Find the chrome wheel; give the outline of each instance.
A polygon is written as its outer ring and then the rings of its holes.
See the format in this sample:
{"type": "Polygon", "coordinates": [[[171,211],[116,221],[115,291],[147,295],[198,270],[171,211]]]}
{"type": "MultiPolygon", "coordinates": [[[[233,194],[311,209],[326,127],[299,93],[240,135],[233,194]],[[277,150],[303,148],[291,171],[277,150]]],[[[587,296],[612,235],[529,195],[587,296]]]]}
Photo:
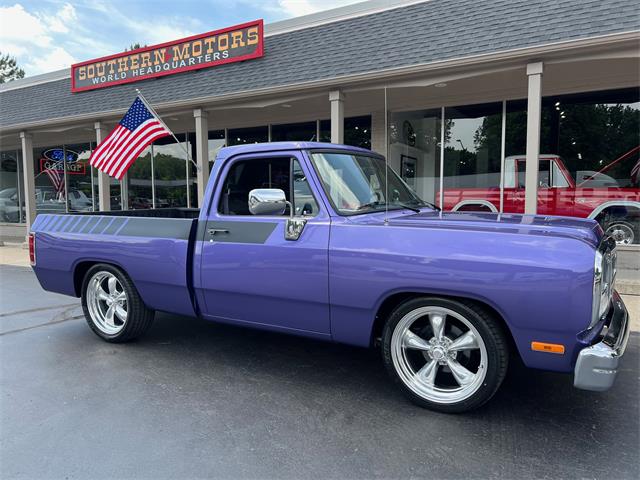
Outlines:
{"type": "Polygon", "coordinates": [[[451,404],[463,401],[477,392],[484,382],[487,372],[487,352],[485,344],[479,332],[467,318],[452,310],[437,306],[424,306],[413,310],[402,317],[394,329],[391,340],[391,354],[393,365],[401,380],[410,390],[423,399],[436,403],[451,404]]]}
{"type": "Polygon", "coordinates": [[[633,244],[635,236],[632,226],[625,223],[613,223],[606,229],[605,234],[610,236],[614,239],[617,244],[628,245],[633,244]]]}
{"type": "Polygon", "coordinates": [[[121,283],[115,275],[106,271],[101,271],[92,276],[87,286],[86,293],[86,303],[92,321],[99,330],[108,335],[114,335],[120,332],[124,327],[126,323],[128,314],[128,302],[127,295],[121,283]]]}

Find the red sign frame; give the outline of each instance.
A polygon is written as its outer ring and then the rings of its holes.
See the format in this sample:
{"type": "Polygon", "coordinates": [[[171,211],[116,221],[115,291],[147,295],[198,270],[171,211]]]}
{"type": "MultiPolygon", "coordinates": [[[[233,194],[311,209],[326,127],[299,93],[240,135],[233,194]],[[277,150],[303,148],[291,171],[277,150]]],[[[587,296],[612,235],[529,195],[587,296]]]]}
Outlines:
{"type": "Polygon", "coordinates": [[[71,66],[71,91],[74,93],[124,84],[195,70],[262,57],[264,53],[264,24],[262,19],[245,23],[165,43],[154,45],[78,63],[71,66]],[[82,67],[118,59],[156,50],[176,46],[209,37],[216,37],[223,34],[235,31],[251,28],[258,27],[258,42],[254,50],[250,53],[197,64],[174,68],[140,76],[134,76],[104,83],[81,86],[76,86],[76,72],[82,67]]]}

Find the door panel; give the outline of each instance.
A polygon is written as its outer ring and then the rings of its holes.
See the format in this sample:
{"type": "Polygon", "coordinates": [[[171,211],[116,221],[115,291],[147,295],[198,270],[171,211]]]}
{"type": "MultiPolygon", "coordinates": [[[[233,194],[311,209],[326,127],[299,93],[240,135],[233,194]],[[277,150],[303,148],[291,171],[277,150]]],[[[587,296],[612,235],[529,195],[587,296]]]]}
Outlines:
{"type": "MultiPolygon", "coordinates": [[[[309,217],[301,237],[296,241],[285,240],[286,216],[221,215],[216,208],[212,208],[205,229],[201,252],[200,279],[200,297],[204,300],[203,316],[210,318],[287,330],[291,329],[328,335],[330,331],[328,295],[328,250],[330,221],[324,209],[320,206],[314,217],[309,217]]],[[[239,158],[235,161],[266,161],[275,154],[270,153],[269,157],[263,155],[239,158]]],[[[309,169],[301,155],[294,155],[307,173],[309,169]]],[[[214,195],[214,205],[218,205],[220,191],[214,195]]]]}

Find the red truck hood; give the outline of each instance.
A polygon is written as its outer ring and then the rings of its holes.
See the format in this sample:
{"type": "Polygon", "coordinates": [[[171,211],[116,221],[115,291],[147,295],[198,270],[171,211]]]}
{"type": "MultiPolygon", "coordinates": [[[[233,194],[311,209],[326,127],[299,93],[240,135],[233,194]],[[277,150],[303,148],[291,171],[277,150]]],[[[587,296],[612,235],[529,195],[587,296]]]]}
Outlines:
{"type": "MultiPolygon", "coordinates": [[[[390,225],[437,228],[450,228],[460,230],[470,230],[497,231],[511,233],[569,237],[584,241],[595,247],[599,244],[603,234],[601,227],[594,220],[554,216],[461,212],[445,212],[427,211],[408,215],[406,210],[398,211],[389,211],[388,220],[390,225]]],[[[367,223],[372,221],[376,223],[384,220],[384,213],[372,215],[366,215],[350,217],[351,221],[367,223]]]]}

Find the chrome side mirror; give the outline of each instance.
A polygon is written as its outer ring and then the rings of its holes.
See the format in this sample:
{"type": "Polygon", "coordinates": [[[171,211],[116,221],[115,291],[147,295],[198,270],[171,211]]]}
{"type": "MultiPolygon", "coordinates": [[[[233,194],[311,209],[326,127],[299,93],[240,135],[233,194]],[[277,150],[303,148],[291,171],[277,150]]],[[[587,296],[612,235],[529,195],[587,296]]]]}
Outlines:
{"type": "Polygon", "coordinates": [[[248,199],[248,205],[250,213],[254,215],[273,215],[277,216],[282,215],[285,211],[288,204],[291,210],[290,218],[287,221],[285,227],[285,239],[293,241],[298,240],[303,231],[306,224],[307,220],[303,218],[294,216],[292,205],[286,200],[286,196],[283,190],[279,189],[255,189],[250,191],[248,199]]]}
{"type": "Polygon", "coordinates": [[[287,204],[286,197],[284,191],[280,189],[255,189],[250,191],[248,198],[248,207],[251,214],[256,215],[281,215],[285,212],[287,204]]]}

